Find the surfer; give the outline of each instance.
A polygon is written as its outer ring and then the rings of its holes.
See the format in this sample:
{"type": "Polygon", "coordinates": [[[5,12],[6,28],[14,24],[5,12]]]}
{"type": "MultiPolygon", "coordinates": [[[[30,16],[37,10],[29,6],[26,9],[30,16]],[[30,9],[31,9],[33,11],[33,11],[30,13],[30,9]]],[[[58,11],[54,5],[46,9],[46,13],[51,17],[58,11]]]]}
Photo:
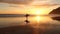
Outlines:
{"type": "Polygon", "coordinates": [[[28,18],[30,15],[28,14],[25,15],[26,19],[25,21],[26,23],[27,25],[29,23],[28,18]]]}

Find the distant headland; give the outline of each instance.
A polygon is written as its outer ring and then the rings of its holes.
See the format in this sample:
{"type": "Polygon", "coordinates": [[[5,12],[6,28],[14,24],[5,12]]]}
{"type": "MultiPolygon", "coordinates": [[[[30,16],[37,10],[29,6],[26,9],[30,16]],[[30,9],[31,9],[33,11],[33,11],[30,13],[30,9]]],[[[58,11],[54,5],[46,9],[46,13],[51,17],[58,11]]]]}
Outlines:
{"type": "MultiPolygon", "coordinates": [[[[60,15],[60,7],[59,7],[55,9],[50,12],[49,14],[53,14],[56,15],[54,14],[60,15]]],[[[53,20],[57,20],[60,21],[60,16],[55,16],[57,17],[52,17],[53,20]]]]}
{"type": "Polygon", "coordinates": [[[60,7],[57,8],[52,10],[49,14],[60,14],[60,7]]]}

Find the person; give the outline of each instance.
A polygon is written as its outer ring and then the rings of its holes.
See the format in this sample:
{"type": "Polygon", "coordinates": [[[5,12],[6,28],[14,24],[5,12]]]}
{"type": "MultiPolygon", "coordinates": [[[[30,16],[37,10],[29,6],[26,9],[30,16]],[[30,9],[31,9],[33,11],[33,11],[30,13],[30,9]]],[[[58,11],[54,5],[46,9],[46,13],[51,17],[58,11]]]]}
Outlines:
{"type": "Polygon", "coordinates": [[[26,20],[25,21],[27,25],[29,23],[28,18],[30,15],[28,14],[24,15],[26,16],[26,20]]]}
{"type": "Polygon", "coordinates": [[[31,15],[27,14],[25,16],[27,17],[31,15]]]}

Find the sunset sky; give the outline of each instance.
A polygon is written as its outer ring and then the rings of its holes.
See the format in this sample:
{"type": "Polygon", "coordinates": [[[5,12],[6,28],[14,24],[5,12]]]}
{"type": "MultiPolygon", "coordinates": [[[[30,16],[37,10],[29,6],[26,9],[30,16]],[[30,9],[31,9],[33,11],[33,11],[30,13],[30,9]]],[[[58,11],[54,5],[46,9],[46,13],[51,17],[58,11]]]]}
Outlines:
{"type": "Polygon", "coordinates": [[[60,7],[60,0],[0,0],[0,14],[23,14],[27,13],[32,14],[47,14],[52,10],[58,7],[60,7]]]}

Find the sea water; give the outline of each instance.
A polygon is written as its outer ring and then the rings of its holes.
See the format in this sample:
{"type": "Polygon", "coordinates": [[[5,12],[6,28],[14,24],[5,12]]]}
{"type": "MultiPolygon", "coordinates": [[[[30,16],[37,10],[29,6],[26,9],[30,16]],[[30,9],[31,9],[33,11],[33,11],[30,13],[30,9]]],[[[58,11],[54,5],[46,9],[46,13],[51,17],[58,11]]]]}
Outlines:
{"type": "MultiPolygon", "coordinates": [[[[19,25],[25,25],[27,23],[25,22],[26,18],[24,17],[0,17],[0,27],[6,27],[19,25]]],[[[36,26],[36,25],[45,24],[54,24],[59,25],[60,23],[60,21],[54,20],[49,16],[29,16],[28,21],[29,19],[29,24],[36,26]]]]}

